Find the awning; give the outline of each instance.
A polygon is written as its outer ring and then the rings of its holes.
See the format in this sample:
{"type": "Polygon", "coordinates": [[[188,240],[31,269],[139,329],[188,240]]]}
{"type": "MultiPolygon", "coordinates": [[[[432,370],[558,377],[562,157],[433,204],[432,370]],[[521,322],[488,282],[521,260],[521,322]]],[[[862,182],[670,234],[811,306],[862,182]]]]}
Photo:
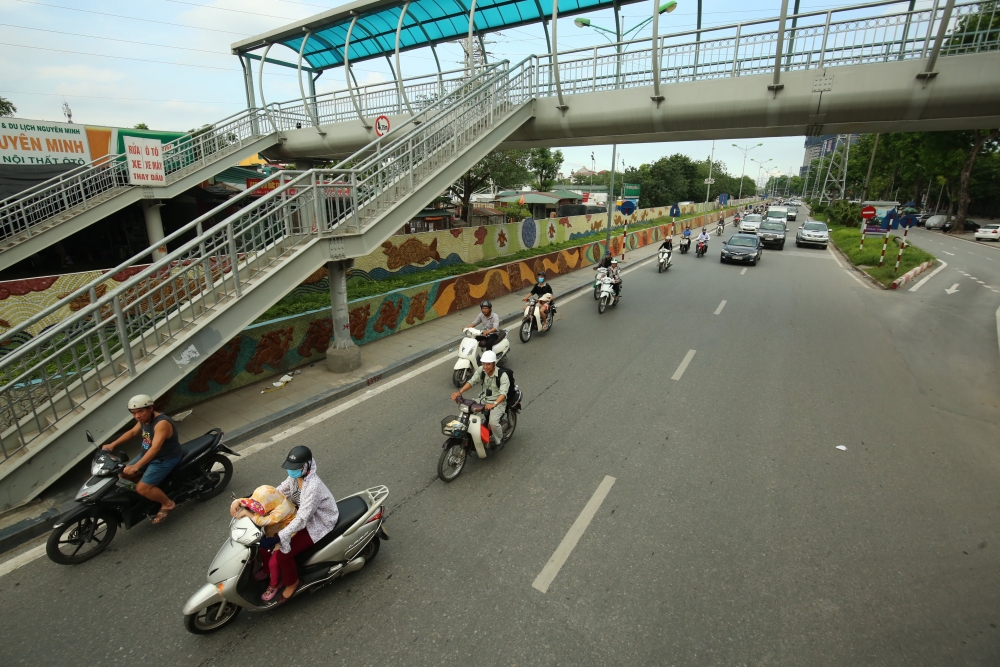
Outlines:
{"type": "MultiPolygon", "coordinates": [[[[395,52],[396,32],[404,3],[397,0],[360,0],[233,44],[231,48],[234,54],[247,53],[271,44],[282,44],[298,54],[307,32],[310,36],[303,54],[310,67],[321,70],[342,66],[344,62],[343,52],[348,30],[355,14],[358,18],[351,34],[350,53],[351,63],[387,56],[395,52]]],[[[400,50],[404,51],[468,37],[471,0],[413,0],[409,3],[400,34],[400,50]]],[[[475,33],[479,34],[536,23],[552,17],[552,0],[476,0],[476,10],[473,20],[475,33]]],[[[563,17],[614,7],[614,0],[559,0],[559,16],[563,17]]],[[[640,0],[619,0],[619,6],[640,0]]]]}
{"type": "Polygon", "coordinates": [[[508,203],[539,204],[556,205],[560,198],[553,195],[534,192],[526,192],[520,194],[498,197],[498,201],[508,203]]]}

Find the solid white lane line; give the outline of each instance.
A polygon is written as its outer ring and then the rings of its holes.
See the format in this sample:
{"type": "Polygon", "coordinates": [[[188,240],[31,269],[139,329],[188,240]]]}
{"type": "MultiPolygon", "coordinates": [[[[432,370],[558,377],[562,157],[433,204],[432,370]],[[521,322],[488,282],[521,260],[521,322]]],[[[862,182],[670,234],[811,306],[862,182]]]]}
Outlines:
{"type": "Polygon", "coordinates": [[[7,561],[0,564],[0,577],[4,576],[33,561],[45,554],[46,545],[42,544],[19,555],[7,561]]]}
{"type": "Polygon", "coordinates": [[[998,339],[998,346],[1000,346],[1000,307],[996,312],[997,329],[998,339]]]}
{"type": "Polygon", "coordinates": [[[680,380],[686,369],[696,353],[696,350],[691,349],[687,353],[679,366],[671,378],[673,380],[680,380]]]}
{"type": "Polygon", "coordinates": [[[613,476],[606,476],[603,480],[550,558],[534,581],[532,587],[541,592],[545,593],[557,575],[591,522],[616,480],[613,476]]]}
{"type": "Polygon", "coordinates": [[[237,451],[240,456],[233,462],[239,462],[262,450],[321,423],[334,416],[409,380],[453,358],[452,354],[446,354],[441,357],[417,368],[405,374],[367,391],[363,394],[335,406],[311,418],[282,431],[272,436],[266,440],[237,451]]]}
{"type": "Polygon", "coordinates": [[[741,272],[740,275],[742,275],[746,274],[747,270],[747,267],[744,267],[741,272]]]}
{"type": "Polygon", "coordinates": [[[928,275],[926,276],[909,289],[910,292],[916,291],[932,278],[947,267],[948,265],[946,262],[939,260],[941,262],[941,266],[936,269],[928,275]]]}
{"type": "Polygon", "coordinates": [[[715,315],[719,315],[722,311],[727,302],[727,300],[722,300],[720,304],[717,308],[714,313],[715,315]]]}
{"type": "Polygon", "coordinates": [[[843,264],[842,264],[837,256],[829,246],[828,245],[827,250],[828,252],[835,261],[840,268],[844,268],[843,264]]]}

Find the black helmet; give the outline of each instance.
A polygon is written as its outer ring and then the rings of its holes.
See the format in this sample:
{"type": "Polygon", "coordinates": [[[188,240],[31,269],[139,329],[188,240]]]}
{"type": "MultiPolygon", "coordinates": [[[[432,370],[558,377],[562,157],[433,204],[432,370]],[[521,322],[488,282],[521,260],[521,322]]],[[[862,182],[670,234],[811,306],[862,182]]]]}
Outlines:
{"type": "Polygon", "coordinates": [[[483,308],[488,308],[492,309],[492,304],[489,300],[485,300],[481,302],[480,306],[481,310],[483,308]]]}
{"type": "Polygon", "coordinates": [[[545,270],[541,270],[539,271],[538,271],[537,275],[541,277],[547,277],[547,274],[545,270]]]}
{"type": "Polygon", "coordinates": [[[309,463],[313,457],[311,450],[305,446],[296,446],[288,454],[285,461],[282,466],[286,470],[296,470],[301,469],[309,463]]]}

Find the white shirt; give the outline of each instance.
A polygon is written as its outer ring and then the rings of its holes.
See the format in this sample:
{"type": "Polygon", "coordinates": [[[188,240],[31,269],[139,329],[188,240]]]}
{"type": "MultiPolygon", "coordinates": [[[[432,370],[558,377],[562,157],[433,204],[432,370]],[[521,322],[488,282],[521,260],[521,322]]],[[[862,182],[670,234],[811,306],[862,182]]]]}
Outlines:
{"type": "Polygon", "coordinates": [[[708,233],[704,231],[702,231],[697,238],[698,241],[707,241],[711,238],[710,237],[708,233]]]}
{"type": "MultiPolygon", "coordinates": [[[[290,542],[293,534],[305,528],[314,544],[326,536],[336,525],[339,518],[339,511],[334,497],[318,476],[316,463],[314,459],[309,463],[310,471],[303,479],[297,506],[297,513],[290,523],[278,533],[281,551],[287,554],[290,550],[290,542]]],[[[292,498],[298,488],[297,479],[288,476],[276,489],[288,498],[292,498]]]]}

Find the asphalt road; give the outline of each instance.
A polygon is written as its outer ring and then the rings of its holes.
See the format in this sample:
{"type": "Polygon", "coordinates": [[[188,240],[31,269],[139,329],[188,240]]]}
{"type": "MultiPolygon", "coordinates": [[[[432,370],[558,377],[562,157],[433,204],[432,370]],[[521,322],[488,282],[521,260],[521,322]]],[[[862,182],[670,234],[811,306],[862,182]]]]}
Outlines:
{"type": "Polygon", "coordinates": [[[215,636],[193,637],[182,627],[181,606],[199,586],[228,529],[227,498],[182,508],[161,526],[144,525],[118,535],[108,552],[80,567],[60,567],[42,558],[0,578],[0,637],[4,665],[307,665],[1000,665],[1000,499],[997,413],[993,401],[1000,359],[994,325],[982,332],[1000,296],[983,289],[955,313],[944,294],[940,274],[916,292],[891,293],[868,288],[838,264],[831,251],[815,249],[768,250],[756,268],[719,264],[719,239],[713,236],[708,257],[680,256],[664,276],[649,262],[626,275],[623,301],[601,316],[588,292],[562,305],[554,330],[514,346],[510,363],[527,398],[515,435],[504,451],[472,464],[449,486],[436,478],[441,418],[452,413],[449,360],[236,463],[235,492],[280,481],[283,456],[296,443],[313,447],[322,477],[338,496],[380,483],[389,485],[388,541],[372,566],[264,616],[245,613],[215,636]],[[615,482],[546,592],[531,586],[606,476],[615,482]]]}

